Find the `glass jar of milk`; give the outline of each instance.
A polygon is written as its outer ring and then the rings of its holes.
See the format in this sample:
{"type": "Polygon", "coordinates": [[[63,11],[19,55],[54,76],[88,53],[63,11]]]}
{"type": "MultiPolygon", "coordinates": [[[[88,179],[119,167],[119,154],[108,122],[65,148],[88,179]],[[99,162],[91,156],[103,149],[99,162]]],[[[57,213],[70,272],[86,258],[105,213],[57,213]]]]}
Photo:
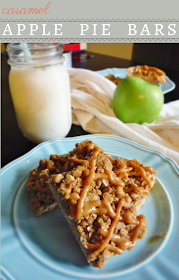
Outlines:
{"type": "Polygon", "coordinates": [[[19,127],[25,137],[35,143],[39,143],[57,138],[62,138],[67,135],[71,127],[71,110],[70,87],[69,76],[67,70],[63,64],[64,61],[62,45],[60,44],[53,44],[43,43],[35,44],[29,43],[27,44],[9,44],[7,48],[9,58],[8,62],[11,66],[9,77],[9,81],[10,89],[15,110],[19,127]]]}

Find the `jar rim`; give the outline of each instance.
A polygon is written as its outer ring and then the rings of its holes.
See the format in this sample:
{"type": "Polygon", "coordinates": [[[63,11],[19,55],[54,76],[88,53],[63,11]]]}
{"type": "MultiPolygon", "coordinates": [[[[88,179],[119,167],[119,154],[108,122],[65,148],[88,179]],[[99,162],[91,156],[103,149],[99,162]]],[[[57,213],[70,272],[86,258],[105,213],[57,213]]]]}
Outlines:
{"type": "Polygon", "coordinates": [[[9,58],[8,62],[11,66],[36,67],[40,67],[41,65],[46,66],[53,64],[56,64],[61,62],[65,59],[62,55],[63,51],[62,44],[60,43],[55,43],[57,44],[51,43],[11,43],[13,44],[8,44],[7,49],[8,54],[9,58]]]}
{"type": "MultiPolygon", "coordinates": [[[[28,48],[33,50],[34,49],[44,49],[44,45],[45,47],[46,48],[51,49],[59,47],[63,46],[62,45],[62,43],[25,43],[28,47],[28,48]]],[[[8,54],[12,49],[22,49],[23,45],[23,43],[11,43],[7,45],[7,50],[8,54]]]]}

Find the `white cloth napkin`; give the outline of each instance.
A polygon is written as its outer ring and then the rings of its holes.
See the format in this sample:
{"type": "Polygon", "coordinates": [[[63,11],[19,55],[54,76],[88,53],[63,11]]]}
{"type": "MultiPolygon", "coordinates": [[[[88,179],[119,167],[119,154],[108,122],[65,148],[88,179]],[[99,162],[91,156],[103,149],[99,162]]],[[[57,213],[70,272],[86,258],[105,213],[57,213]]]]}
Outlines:
{"type": "Polygon", "coordinates": [[[81,125],[84,130],[90,132],[90,133],[116,135],[129,139],[144,146],[154,149],[163,153],[174,160],[179,164],[179,100],[164,104],[161,112],[158,118],[150,124],[144,123],[141,125],[133,123],[123,124],[115,115],[112,109],[112,101],[113,95],[116,85],[99,74],[90,70],[80,69],[68,68],[70,79],[72,111],[72,118],[73,124],[81,125]]]}

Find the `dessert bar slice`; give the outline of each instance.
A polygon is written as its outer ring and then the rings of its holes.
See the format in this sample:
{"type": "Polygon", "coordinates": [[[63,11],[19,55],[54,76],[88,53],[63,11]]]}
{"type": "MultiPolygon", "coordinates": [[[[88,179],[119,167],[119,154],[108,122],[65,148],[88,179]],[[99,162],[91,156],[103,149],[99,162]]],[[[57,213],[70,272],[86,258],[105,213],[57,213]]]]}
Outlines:
{"type": "Polygon", "coordinates": [[[153,84],[157,84],[159,83],[164,84],[166,80],[166,76],[165,72],[155,67],[147,66],[148,65],[144,65],[142,66],[138,65],[134,67],[127,68],[126,75],[127,77],[132,76],[138,77],[148,82],[153,84]]]}
{"type": "Polygon", "coordinates": [[[31,192],[31,199],[30,204],[35,215],[40,215],[52,210],[56,206],[56,202],[49,187],[49,181],[50,175],[55,174],[60,174],[63,172],[67,172],[71,170],[83,162],[84,157],[83,152],[81,152],[79,147],[74,149],[67,154],[57,156],[59,155],[50,155],[49,160],[45,159],[39,161],[39,166],[30,170],[28,176],[26,183],[27,187],[31,192]]]}
{"type": "Polygon", "coordinates": [[[88,140],[75,145],[78,151],[70,160],[79,164],[69,171],[51,175],[49,181],[50,188],[61,210],[64,214],[70,227],[81,247],[89,263],[93,266],[103,268],[107,260],[117,254],[121,255],[124,250],[130,251],[136,244],[136,241],[143,238],[147,232],[145,215],[138,215],[139,209],[143,206],[145,199],[149,194],[149,190],[153,187],[156,178],[156,174],[153,168],[143,165],[136,160],[125,160],[121,158],[114,160],[111,156],[107,154],[94,143],[88,140]]]}
{"type": "Polygon", "coordinates": [[[53,165],[51,164],[52,162],[45,159],[44,160],[40,160],[39,165],[37,169],[34,168],[29,171],[28,178],[26,182],[27,187],[31,192],[31,197],[30,204],[33,211],[35,215],[40,215],[47,212],[52,210],[56,205],[56,201],[54,199],[48,184],[48,180],[50,176],[55,170],[53,165]]]}

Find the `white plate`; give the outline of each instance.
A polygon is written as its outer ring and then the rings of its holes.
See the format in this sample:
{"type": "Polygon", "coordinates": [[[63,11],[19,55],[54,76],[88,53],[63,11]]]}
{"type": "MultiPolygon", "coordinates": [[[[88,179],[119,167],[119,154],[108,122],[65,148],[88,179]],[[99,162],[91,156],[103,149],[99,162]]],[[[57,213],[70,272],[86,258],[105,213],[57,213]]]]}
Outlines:
{"type": "MultiPolygon", "coordinates": [[[[104,76],[104,75],[113,74],[115,77],[126,78],[126,70],[128,69],[122,68],[108,68],[103,70],[97,71],[96,72],[98,73],[104,76]]],[[[168,75],[166,78],[166,80],[165,84],[159,84],[164,94],[165,94],[175,89],[175,83],[169,79],[168,75]]]]}
{"type": "Polygon", "coordinates": [[[40,279],[47,280],[112,279],[118,280],[124,278],[128,280],[148,279],[164,279],[166,274],[169,279],[177,279],[179,272],[178,260],[179,256],[178,228],[179,222],[179,194],[178,189],[179,175],[179,167],[174,161],[166,157],[161,153],[144,147],[133,142],[116,136],[94,135],[86,135],[84,136],[54,140],[39,145],[25,155],[7,165],[2,169],[1,178],[1,199],[2,203],[1,228],[1,258],[2,280],[25,280],[40,279]],[[58,208],[44,215],[37,217],[34,216],[29,204],[30,196],[30,192],[26,189],[25,182],[29,169],[37,167],[40,159],[49,158],[50,154],[64,154],[71,150],[75,147],[75,143],[85,140],[89,139],[96,143],[108,153],[110,153],[113,157],[136,158],[141,162],[153,167],[157,172],[157,181],[140,213],[144,213],[148,222],[148,233],[143,239],[138,241],[136,247],[129,252],[125,251],[122,256],[115,256],[107,262],[104,269],[92,268],[86,261],[62,214],[58,208]],[[160,234],[161,238],[155,242],[149,243],[149,238],[160,234]],[[162,237],[166,234],[165,238],[162,237]]]}

